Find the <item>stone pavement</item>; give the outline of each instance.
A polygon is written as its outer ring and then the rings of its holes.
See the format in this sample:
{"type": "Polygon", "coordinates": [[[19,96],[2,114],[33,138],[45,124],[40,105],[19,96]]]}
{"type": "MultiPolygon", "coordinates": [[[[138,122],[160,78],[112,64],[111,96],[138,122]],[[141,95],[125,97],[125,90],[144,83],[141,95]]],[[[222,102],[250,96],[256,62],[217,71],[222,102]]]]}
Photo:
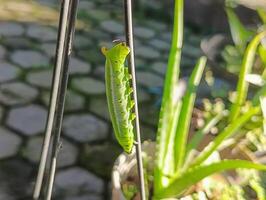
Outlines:
{"type": "MultiPolygon", "coordinates": [[[[70,200],[92,200],[109,199],[110,183],[110,174],[113,162],[122,150],[115,141],[108,115],[105,95],[104,78],[104,58],[99,51],[102,45],[110,46],[113,39],[123,39],[122,11],[115,6],[121,6],[106,0],[102,1],[98,0],[90,1],[80,0],[79,19],[86,24],[86,29],[77,29],[75,38],[73,54],[70,63],[70,74],[68,91],[66,99],[65,114],[62,130],[63,134],[63,146],[58,163],[59,167],[55,182],[55,199],[70,200]]],[[[43,25],[39,23],[11,21],[1,21],[0,26],[0,115],[1,122],[0,131],[0,200],[29,200],[36,175],[47,114],[49,100],[57,31],[56,26],[43,25]]],[[[171,25],[159,20],[146,17],[146,19],[135,20],[135,36],[137,76],[141,125],[143,139],[154,139],[157,121],[158,105],[158,96],[150,91],[160,93],[166,66],[171,34],[170,29],[171,25]]],[[[185,33],[186,38],[182,63],[182,73],[185,77],[191,70],[197,58],[201,53],[199,47],[201,37],[186,28],[185,33]]],[[[56,0],[44,0],[39,3],[56,8],[56,0]]]]}

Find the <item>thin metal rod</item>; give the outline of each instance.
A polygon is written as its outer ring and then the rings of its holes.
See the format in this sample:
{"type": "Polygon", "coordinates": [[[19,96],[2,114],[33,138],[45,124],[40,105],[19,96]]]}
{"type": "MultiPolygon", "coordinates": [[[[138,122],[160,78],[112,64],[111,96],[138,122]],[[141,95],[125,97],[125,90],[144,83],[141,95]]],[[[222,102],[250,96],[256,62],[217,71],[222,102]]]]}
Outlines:
{"type": "Polygon", "coordinates": [[[54,68],[52,86],[52,91],[50,99],[50,107],[47,120],[46,127],[45,136],[42,147],[41,157],[39,165],[38,173],[33,193],[33,199],[35,200],[39,199],[40,194],[42,186],[45,168],[46,166],[48,153],[51,139],[51,135],[55,116],[57,105],[56,103],[58,95],[59,81],[61,72],[62,64],[62,58],[65,40],[66,26],[67,19],[68,15],[69,5],[70,0],[65,0],[61,1],[61,6],[58,33],[57,39],[56,54],[55,66],[54,68]]]}
{"type": "Polygon", "coordinates": [[[60,150],[62,145],[60,140],[62,123],[64,108],[65,98],[67,89],[68,79],[69,74],[68,71],[68,67],[70,55],[71,55],[73,39],[75,30],[75,25],[77,13],[78,4],[78,0],[71,0],[70,2],[70,6],[68,14],[69,17],[67,23],[67,29],[65,38],[66,38],[65,42],[63,55],[62,60],[62,69],[58,94],[57,105],[58,106],[56,111],[55,120],[53,128],[53,134],[54,138],[53,139],[52,154],[52,158],[51,162],[47,188],[45,200],[50,200],[52,195],[53,186],[56,169],[58,154],[60,150]]]}
{"type": "Polygon", "coordinates": [[[135,68],[134,55],[134,43],[133,32],[132,11],[132,5],[131,0],[124,0],[124,4],[125,24],[126,40],[127,44],[130,48],[130,55],[128,61],[132,78],[133,97],[134,99],[135,104],[134,109],[136,116],[135,122],[136,132],[136,141],[137,139],[136,146],[136,156],[138,168],[139,178],[140,184],[140,188],[141,200],[145,200],[146,196],[145,195],[145,186],[144,175],[142,157],[141,143],[140,128],[139,122],[138,103],[137,93],[136,82],[135,68]]]}

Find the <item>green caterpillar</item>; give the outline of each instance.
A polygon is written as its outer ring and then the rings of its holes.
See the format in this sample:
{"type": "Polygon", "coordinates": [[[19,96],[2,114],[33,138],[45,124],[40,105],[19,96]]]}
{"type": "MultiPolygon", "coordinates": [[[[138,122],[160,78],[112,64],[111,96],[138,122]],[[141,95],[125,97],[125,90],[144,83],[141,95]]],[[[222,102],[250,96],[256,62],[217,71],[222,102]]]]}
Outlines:
{"type": "Polygon", "coordinates": [[[131,94],[133,90],[130,85],[130,81],[131,77],[128,72],[128,68],[124,66],[126,58],[130,52],[130,50],[123,41],[110,49],[103,47],[101,52],[106,56],[105,73],[106,91],[108,107],[110,116],[112,123],[115,135],[119,143],[123,148],[126,153],[131,153],[133,146],[134,140],[133,121],[136,115],[131,111],[134,105],[134,101],[132,99],[131,94]]]}

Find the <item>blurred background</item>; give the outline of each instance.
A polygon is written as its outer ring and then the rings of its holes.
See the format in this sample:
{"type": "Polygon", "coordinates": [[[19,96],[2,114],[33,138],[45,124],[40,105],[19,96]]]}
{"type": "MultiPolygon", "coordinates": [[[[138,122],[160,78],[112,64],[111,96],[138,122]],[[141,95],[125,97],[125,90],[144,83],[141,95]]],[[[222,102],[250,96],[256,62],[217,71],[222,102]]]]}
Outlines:
{"type": "MultiPolygon", "coordinates": [[[[48,108],[57,33],[59,0],[0,0],[0,118],[1,122],[0,131],[0,200],[26,200],[30,199],[37,170],[48,108]]],[[[113,163],[117,156],[122,152],[114,138],[107,110],[104,81],[104,64],[105,60],[100,51],[101,46],[111,47],[113,39],[124,39],[123,14],[123,1],[107,0],[80,0],[73,54],[70,63],[70,74],[62,132],[63,147],[59,157],[59,169],[56,176],[55,185],[55,199],[70,200],[90,200],[110,199],[110,175],[113,163]]],[[[158,111],[162,90],[163,81],[171,39],[171,32],[173,8],[173,1],[167,0],[163,1],[157,0],[150,1],[142,0],[135,0],[134,15],[134,23],[137,77],[142,139],[155,139],[158,111]]],[[[186,80],[198,57],[202,54],[201,41],[214,35],[221,34],[230,38],[230,32],[225,13],[223,0],[186,0],[185,11],[185,37],[182,62],[181,76],[186,80]]],[[[233,83],[221,77],[216,80],[214,85],[210,86],[203,82],[199,91],[199,97],[211,97],[217,95],[217,90],[221,97],[228,88],[234,88],[233,83]]],[[[251,9],[239,6],[236,10],[243,22],[256,27],[257,17],[251,9]]],[[[254,4],[248,6],[254,9],[254,4]]]]}

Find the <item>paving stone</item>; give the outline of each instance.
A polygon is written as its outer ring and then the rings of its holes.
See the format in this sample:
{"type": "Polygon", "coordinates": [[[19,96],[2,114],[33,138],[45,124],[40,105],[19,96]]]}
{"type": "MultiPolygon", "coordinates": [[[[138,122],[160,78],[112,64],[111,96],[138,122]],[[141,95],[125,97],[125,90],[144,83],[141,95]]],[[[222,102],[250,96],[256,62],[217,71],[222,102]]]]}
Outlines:
{"type": "Polygon", "coordinates": [[[1,179],[0,188],[0,197],[4,194],[5,199],[0,198],[1,200],[10,200],[27,199],[31,199],[30,197],[32,194],[33,178],[35,178],[36,177],[32,176],[32,172],[33,166],[30,165],[25,161],[17,157],[17,158],[5,160],[1,160],[0,171],[0,181],[1,179]]]}
{"type": "Polygon", "coordinates": [[[77,115],[70,115],[66,116],[63,122],[63,130],[64,134],[73,139],[79,142],[88,142],[93,141],[102,140],[106,138],[108,133],[108,126],[106,123],[99,119],[89,114],[79,114],[77,115]]]}
{"type": "Polygon", "coordinates": [[[88,61],[88,62],[96,64],[95,63],[99,64],[97,63],[103,63],[103,65],[105,60],[104,58],[100,51],[100,47],[98,51],[94,49],[83,49],[79,50],[77,54],[78,54],[78,56],[84,60],[88,61]]]}
{"type": "Polygon", "coordinates": [[[155,58],[159,59],[160,57],[160,53],[155,49],[150,47],[142,46],[138,48],[136,48],[136,56],[146,59],[157,59],[155,58]]]}
{"type": "Polygon", "coordinates": [[[141,71],[143,72],[138,71],[140,72],[137,72],[137,83],[147,87],[162,87],[163,85],[163,78],[157,75],[153,74],[149,72],[141,71]]]}
{"type": "Polygon", "coordinates": [[[10,83],[5,83],[0,85],[0,102],[6,105],[11,105],[24,104],[29,102],[35,99],[38,95],[38,90],[33,87],[21,82],[12,82],[10,83]]]}
{"type": "Polygon", "coordinates": [[[100,25],[102,29],[111,33],[116,34],[122,34],[124,30],[124,29],[123,25],[115,21],[111,20],[106,20],[108,21],[103,21],[100,25]]]}
{"type": "Polygon", "coordinates": [[[52,81],[52,70],[42,70],[40,71],[33,71],[28,74],[26,78],[27,81],[31,84],[35,86],[37,86],[43,88],[49,89],[51,87],[52,81]]]}
{"type": "Polygon", "coordinates": [[[79,9],[82,10],[91,11],[95,6],[95,4],[93,2],[84,0],[81,0],[79,3],[79,9]]]}
{"type": "Polygon", "coordinates": [[[170,50],[170,43],[168,43],[162,40],[158,39],[153,39],[149,41],[149,44],[153,47],[157,48],[159,50],[165,51],[170,50]]]}
{"type": "Polygon", "coordinates": [[[150,100],[150,96],[147,92],[140,88],[137,89],[138,100],[139,104],[141,102],[145,102],[150,100]]]}
{"type": "Polygon", "coordinates": [[[87,194],[81,194],[81,195],[66,197],[65,200],[104,200],[104,199],[103,197],[99,195],[87,194]]]}
{"type": "Polygon", "coordinates": [[[47,55],[50,57],[55,57],[56,48],[56,44],[54,43],[44,43],[40,45],[40,49],[44,51],[46,54],[47,55]]]}
{"type": "Polygon", "coordinates": [[[104,94],[105,92],[105,87],[104,83],[98,80],[92,78],[88,78],[84,77],[80,78],[76,77],[78,78],[74,78],[71,82],[71,86],[76,90],[87,95],[95,95],[104,94]]]}
{"type": "Polygon", "coordinates": [[[19,73],[19,69],[16,67],[6,62],[0,62],[0,83],[2,83],[6,81],[12,80],[12,79],[16,78],[19,73]]]}
{"type": "Polygon", "coordinates": [[[7,37],[3,39],[2,43],[7,47],[11,49],[31,49],[36,48],[36,43],[25,37],[7,37]]]}
{"type": "Polygon", "coordinates": [[[59,171],[56,176],[55,181],[55,185],[59,191],[60,189],[62,193],[65,193],[65,196],[70,196],[80,194],[87,192],[94,193],[98,194],[103,192],[104,182],[99,178],[98,177],[82,168],[76,167],[75,167],[68,169],[59,171]]]}
{"type": "Polygon", "coordinates": [[[110,13],[106,10],[99,10],[95,9],[93,10],[89,10],[91,11],[87,13],[89,17],[95,20],[96,21],[102,21],[108,19],[110,19],[110,13]]]}
{"type": "Polygon", "coordinates": [[[57,37],[57,33],[53,28],[49,27],[42,26],[36,25],[30,25],[27,29],[25,34],[31,38],[42,41],[55,41],[57,37]]]}
{"type": "Polygon", "coordinates": [[[189,56],[193,58],[197,58],[202,54],[201,49],[190,44],[185,44],[182,50],[184,54],[185,55],[189,56]]]}
{"type": "Polygon", "coordinates": [[[17,152],[22,141],[22,140],[19,136],[12,132],[2,127],[0,127],[0,159],[6,158],[12,156],[14,156],[17,152]]]}
{"type": "Polygon", "coordinates": [[[86,145],[82,152],[81,161],[81,165],[86,167],[89,170],[97,175],[98,175],[107,179],[110,179],[113,164],[121,152],[122,154],[122,149],[120,146],[113,144],[109,143],[105,143],[107,144],[93,145],[86,145]],[[95,162],[87,162],[93,160],[95,162]]]}
{"type": "Polygon", "coordinates": [[[163,32],[161,35],[162,39],[163,39],[167,42],[171,42],[172,38],[172,33],[170,32],[163,32]]]}
{"type": "Polygon", "coordinates": [[[107,103],[106,97],[105,96],[101,98],[90,98],[89,106],[89,110],[95,113],[104,118],[109,120],[110,119],[107,103]]]}
{"type": "Polygon", "coordinates": [[[48,66],[49,64],[49,58],[46,56],[36,51],[26,50],[16,50],[15,52],[11,54],[11,60],[15,63],[19,65],[24,68],[34,68],[48,66]]]}
{"type": "Polygon", "coordinates": [[[135,27],[134,29],[134,33],[136,37],[138,37],[142,39],[148,39],[152,38],[155,34],[155,33],[152,29],[143,27],[135,27]]]}
{"type": "Polygon", "coordinates": [[[147,25],[148,26],[154,30],[162,32],[163,31],[167,29],[167,24],[163,22],[152,20],[148,20],[148,22],[144,25],[147,25]]]}
{"type": "Polygon", "coordinates": [[[23,34],[24,32],[24,31],[23,27],[19,24],[11,22],[1,22],[0,25],[0,36],[12,37],[13,36],[19,36],[23,34]]]}
{"type": "Polygon", "coordinates": [[[0,59],[3,59],[5,57],[6,53],[6,49],[1,45],[0,46],[0,59]]]}
{"type": "Polygon", "coordinates": [[[76,48],[80,49],[85,48],[92,45],[93,43],[89,38],[82,35],[76,35],[74,40],[74,44],[73,44],[75,48],[76,48]]]}
{"type": "Polygon", "coordinates": [[[167,65],[167,63],[159,62],[154,62],[156,63],[152,64],[151,68],[155,71],[163,75],[166,73],[167,65]]]}
{"type": "Polygon", "coordinates": [[[85,101],[84,97],[80,95],[75,92],[68,90],[66,94],[65,107],[66,111],[71,111],[80,110],[84,107],[85,103],[85,101]]]}
{"type": "MultiPolygon", "coordinates": [[[[58,158],[58,167],[64,167],[69,166],[75,164],[76,161],[78,156],[78,148],[71,143],[65,140],[66,139],[61,139],[62,143],[62,147],[60,150],[58,158]]],[[[23,156],[33,163],[38,163],[40,159],[42,145],[43,143],[43,137],[37,136],[39,137],[34,137],[27,141],[26,147],[25,148],[23,152],[23,156]]],[[[51,152],[52,151],[49,151],[49,155],[51,152]]]]}
{"type": "Polygon", "coordinates": [[[89,73],[91,69],[91,65],[90,64],[83,61],[77,58],[72,58],[70,59],[69,68],[69,73],[72,74],[85,74],[89,73]]]}
{"type": "Polygon", "coordinates": [[[44,132],[46,121],[47,111],[42,107],[38,105],[33,104],[27,106],[15,108],[11,109],[8,115],[7,121],[7,125],[20,132],[25,135],[30,136],[35,135],[39,133],[44,132]]]}

